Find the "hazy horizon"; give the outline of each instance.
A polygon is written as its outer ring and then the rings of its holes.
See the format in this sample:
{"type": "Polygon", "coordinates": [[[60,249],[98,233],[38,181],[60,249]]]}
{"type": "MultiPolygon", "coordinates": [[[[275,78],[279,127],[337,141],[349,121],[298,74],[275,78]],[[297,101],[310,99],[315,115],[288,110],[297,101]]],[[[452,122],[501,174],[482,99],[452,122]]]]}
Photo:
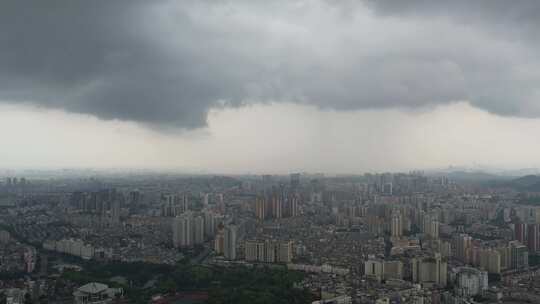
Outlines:
{"type": "Polygon", "coordinates": [[[277,1],[270,3],[255,1],[92,1],[71,1],[69,5],[52,4],[44,8],[35,1],[7,0],[0,5],[0,127],[1,133],[0,168],[128,168],[204,170],[227,173],[323,172],[346,173],[422,170],[459,166],[509,169],[540,168],[540,102],[540,52],[535,36],[538,21],[535,1],[513,3],[510,11],[503,1],[434,3],[415,0],[397,4],[391,1],[277,1]],[[19,11],[34,22],[21,22],[19,11]]]}

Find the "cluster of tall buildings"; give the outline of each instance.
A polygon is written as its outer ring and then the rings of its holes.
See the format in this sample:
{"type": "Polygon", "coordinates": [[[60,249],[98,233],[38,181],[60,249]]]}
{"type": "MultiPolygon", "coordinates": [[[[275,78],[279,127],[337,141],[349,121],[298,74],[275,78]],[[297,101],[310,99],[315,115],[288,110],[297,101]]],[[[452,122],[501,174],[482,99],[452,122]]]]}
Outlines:
{"type": "Polygon", "coordinates": [[[23,187],[27,185],[27,181],[25,177],[18,178],[16,177],[8,177],[5,179],[5,183],[4,186],[9,188],[10,187],[23,187]]]}
{"type": "Polygon", "coordinates": [[[245,260],[251,262],[280,263],[290,263],[292,260],[292,241],[261,240],[246,240],[244,243],[245,256],[245,260]]]}
{"type": "Polygon", "coordinates": [[[162,195],[161,200],[161,216],[170,217],[175,217],[182,214],[186,212],[190,209],[189,198],[188,194],[177,195],[179,194],[165,194],[167,195],[162,195]]]}
{"type": "Polygon", "coordinates": [[[507,265],[509,264],[511,269],[522,269],[528,267],[528,258],[529,254],[526,246],[517,241],[513,241],[508,243],[508,247],[503,247],[503,250],[510,253],[504,255],[507,265]],[[508,262],[509,259],[509,263],[508,262]]]}
{"type": "Polygon", "coordinates": [[[428,256],[421,256],[410,259],[406,266],[401,260],[386,260],[371,258],[364,262],[364,273],[367,278],[380,282],[383,280],[393,280],[391,279],[402,280],[405,276],[406,268],[408,276],[414,283],[418,283],[424,286],[431,286],[446,287],[448,283],[447,280],[447,268],[448,270],[447,260],[438,252],[428,256]]]}
{"type": "Polygon", "coordinates": [[[472,237],[467,234],[455,234],[452,239],[452,244],[453,256],[458,260],[466,264],[470,263],[472,260],[472,237]]]}
{"type": "Polygon", "coordinates": [[[173,238],[173,245],[177,248],[187,248],[204,243],[205,240],[214,238],[217,226],[220,223],[221,217],[211,211],[206,210],[199,214],[189,211],[185,212],[175,217],[172,224],[173,238]]]}
{"type": "Polygon", "coordinates": [[[440,238],[440,213],[434,210],[427,212],[422,209],[428,210],[430,208],[425,206],[413,207],[409,201],[410,198],[402,198],[398,199],[391,197],[378,197],[379,202],[366,205],[356,206],[347,206],[347,214],[351,217],[363,217],[369,232],[377,236],[381,236],[387,233],[394,238],[401,238],[405,232],[422,232],[422,239],[435,240],[440,238]]]}
{"type": "Polygon", "coordinates": [[[488,273],[475,268],[469,267],[459,267],[451,271],[450,276],[455,282],[455,286],[456,294],[462,297],[470,297],[475,296],[481,294],[488,289],[488,273]]]}
{"type": "MultiPolygon", "coordinates": [[[[430,207],[430,201],[422,199],[415,202],[415,196],[391,202],[393,198],[381,197],[371,204],[345,204],[338,209],[352,218],[359,216],[369,232],[379,236],[389,235],[393,246],[391,253],[393,259],[389,260],[370,258],[364,262],[363,270],[366,277],[380,282],[395,279],[407,279],[428,288],[444,288],[451,285],[454,290],[454,294],[464,299],[477,295],[485,294],[488,284],[488,273],[500,274],[508,270],[527,270],[529,252],[537,252],[539,244],[539,225],[535,223],[514,225],[514,240],[509,242],[508,237],[493,241],[484,241],[463,232],[463,228],[458,225],[452,230],[448,229],[451,223],[457,220],[467,219],[467,214],[459,217],[444,209],[430,207]],[[419,245],[415,252],[415,257],[411,259],[396,259],[397,247],[402,246],[409,248],[409,253],[415,250],[411,243],[403,245],[408,230],[418,236],[419,245]],[[466,266],[453,268],[449,266],[450,261],[454,265],[464,265],[466,266]]],[[[464,225],[472,223],[463,220],[464,225]]]]}
{"type": "Polygon", "coordinates": [[[231,260],[236,260],[238,257],[237,253],[237,249],[238,241],[240,237],[240,230],[239,226],[233,224],[229,224],[225,226],[220,228],[215,238],[214,245],[214,249],[217,255],[223,255],[226,259],[231,260]]]}
{"type": "Polygon", "coordinates": [[[489,273],[500,274],[502,270],[501,253],[497,249],[491,248],[482,248],[479,252],[479,256],[475,264],[481,269],[485,270],[489,273]]]}
{"type": "Polygon", "coordinates": [[[272,219],[276,219],[288,217],[294,217],[298,215],[298,207],[300,198],[298,194],[292,194],[286,195],[282,193],[275,193],[268,196],[261,196],[256,199],[255,204],[255,214],[257,219],[261,220],[272,219]]]}
{"type": "Polygon", "coordinates": [[[452,251],[454,258],[466,264],[477,266],[482,269],[492,273],[499,273],[504,270],[518,270],[528,267],[528,258],[529,254],[527,246],[516,240],[504,245],[500,245],[492,248],[488,247],[476,246],[473,242],[472,237],[466,234],[455,234],[452,240],[452,251]]]}
{"type": "Polygon", "coordinates": [[[413,282],[417,283],[421,283],[424,285],[428,284],[432,284],[443,287],[447,286],[447,263],[442,257],[439,253],[435,253],[432,257],[426,257],[414,258],[411,260],[412,278],[413,282]]]}
{"type": "Polygon", "coordinates": [[[360,184],[358,189],[362,195],[368,195],[379,194],[387,196],[406,193],[421,192],[429,188],[446,188],[451,186],[447,178],[445,177],[438,178],[434,180],[430,180],[420,171],[414,171],[409,173],[390,173],[370,174],[368,173],[364,175],[364,183],[360,184]]]}
{"type": "Polygon", "coordinates": [[[370,259],[364,262],[364,271],[366,276],[371,279],[379,282],[383,280],[396,279],[403,280],[404,272],[404,267],[403,262],[397,260],[393,261],[389,261],[378,259],[370,259]]]}
{"type": "Polygon", "coordinates": [[[123,195],[114,188],[108,188],[95,191],[85,192],[81,191],[77,191],[72,193],[70,200],[73,207],[82,211],[90,213],[96,213],[100,214],[110,210],[117,204],[121,203],[124,199],[123,195]]]}
{"type": "Polygon", "coordinates": [[[91,214],[100,218],[102,222],[115,223],[119,223],[122,203],[125,201],[125,197],[114,188],[109,188],[107,189],[102,189],[98,191],[85,192],[79,191],[72,193],[70,200],[71,206],[80,211],[86,214],[91,214]]]}
{"type": "Polygon", "coordinates": [[[391,220],[391,236],[395,238],[401,238],[403,235],[403,216],[398,212],[397,212],[392,215],[391,220]]]}
{"type": "Polygon", "coordinates": [[[440,225],[438,218],[435,216],[427,214],[423,218],[422,224],[423,222],[422,229],[424,236],[428,239],[439,239],[439,235],[440,225]]]}
{"type": "Polygon", "coordinates": [[[522,222],[519,222],[514,224],[515,239],[528,247],[529,252],[535,253],[540,251],[540,224],[532,223],[527,224],[522,222]]]}
{"type": "Polygon", "coordinates": [[[369,232],[376,236],[381,236],[387,233],[393,238],[399,238],[403,237],[405,232],[411,230],[411,222],[404,210],[394,209],[396,210],[387,210],[380,212],[374,209],[377,208],[367,208],[358,208],[355,210],[361,211],[365,217],[365,221],[369,232]]]}

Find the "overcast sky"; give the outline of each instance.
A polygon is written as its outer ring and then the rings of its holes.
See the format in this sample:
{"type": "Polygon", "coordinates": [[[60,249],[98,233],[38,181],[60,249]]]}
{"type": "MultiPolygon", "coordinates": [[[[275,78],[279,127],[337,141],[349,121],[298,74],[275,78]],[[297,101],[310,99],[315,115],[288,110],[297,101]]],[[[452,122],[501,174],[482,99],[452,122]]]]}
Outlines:
{"type": "Polygon", "coordinates": [[[5,0],[0,2],[0,167],[117,167],[178,169],[227,173],[283,173],[297,171],[352,173],[482,165],[506,168],[540,167],[540,1],[481,0],[477,1],[305,0],[220,0],[93,0],[5,0]]]}

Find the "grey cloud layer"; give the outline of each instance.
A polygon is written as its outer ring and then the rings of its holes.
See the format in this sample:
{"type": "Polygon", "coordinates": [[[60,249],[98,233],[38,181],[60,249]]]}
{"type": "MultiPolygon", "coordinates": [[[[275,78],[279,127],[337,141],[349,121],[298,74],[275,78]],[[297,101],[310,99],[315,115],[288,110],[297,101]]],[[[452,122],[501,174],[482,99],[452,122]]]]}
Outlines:
{"type": "Polygon", "coordinates": [[[338,5],[331,1],[246,1],[86,0],[5,0],[0,6],[0,99],[9,102],[26,102],[109,119],[133,120],[149,124],[191,128],[205,126],[207,111],[213,107],[232,106],[256,102],[281,101],[301,103],[342,110],[368,108],[415,107],[466,100],[476,106],[498,114],[536,117],[540,115],[539,95],[540,61],[532,27],[540,18],[534,18],[540,6],[536,1],[516,1],[509,10],[500,0],[471,5],[468,1],[445,2],[441,1],[410,1],[406,6],[400,1],[367,2],[366,6],[351,0],[338,5]],[[506,20],[504,30],[496,20],[506,20]]]}

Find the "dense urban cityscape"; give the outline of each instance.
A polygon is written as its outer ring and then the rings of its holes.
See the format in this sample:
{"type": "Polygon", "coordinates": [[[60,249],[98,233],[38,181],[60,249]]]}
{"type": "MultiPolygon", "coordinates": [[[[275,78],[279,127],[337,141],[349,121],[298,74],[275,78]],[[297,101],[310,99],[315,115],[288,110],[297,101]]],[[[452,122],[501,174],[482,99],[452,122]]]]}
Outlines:
{"type": "Polygon", "coordinates": [[[540,0],[0,0],[0,304],[540,304],[540,0]]]}
{"type": "Polygon", "coordinates": [[[48,176],[44,173],[30,172],[29,176],[5,176],[1,185],[0,216],[0,303],[224,303],[224,293],[230,292],[241,303],[303,303],[299,300],[273,298],[262,290],[253,290],[253,294],[234,295],[232,290],[221,291],[218,299],[215,293],[224,284],[217,273],[276,273],[294,276],[287,288],[297,291],[299,299],[316,303],[373,303],[450,304],[473,303],[536,303],[540,300],[540,177],[532,175],[514,179],[482,180],[452,179],[444,174],[418,172],[331,176],[315,174],[220,176],[146,173],[112,174],[82,171],[48,176]],[[171,270],[184,272],[188,279],[172,276],[171,270]],[[209,280],[210,284],[191,280],[209,280]]]}

